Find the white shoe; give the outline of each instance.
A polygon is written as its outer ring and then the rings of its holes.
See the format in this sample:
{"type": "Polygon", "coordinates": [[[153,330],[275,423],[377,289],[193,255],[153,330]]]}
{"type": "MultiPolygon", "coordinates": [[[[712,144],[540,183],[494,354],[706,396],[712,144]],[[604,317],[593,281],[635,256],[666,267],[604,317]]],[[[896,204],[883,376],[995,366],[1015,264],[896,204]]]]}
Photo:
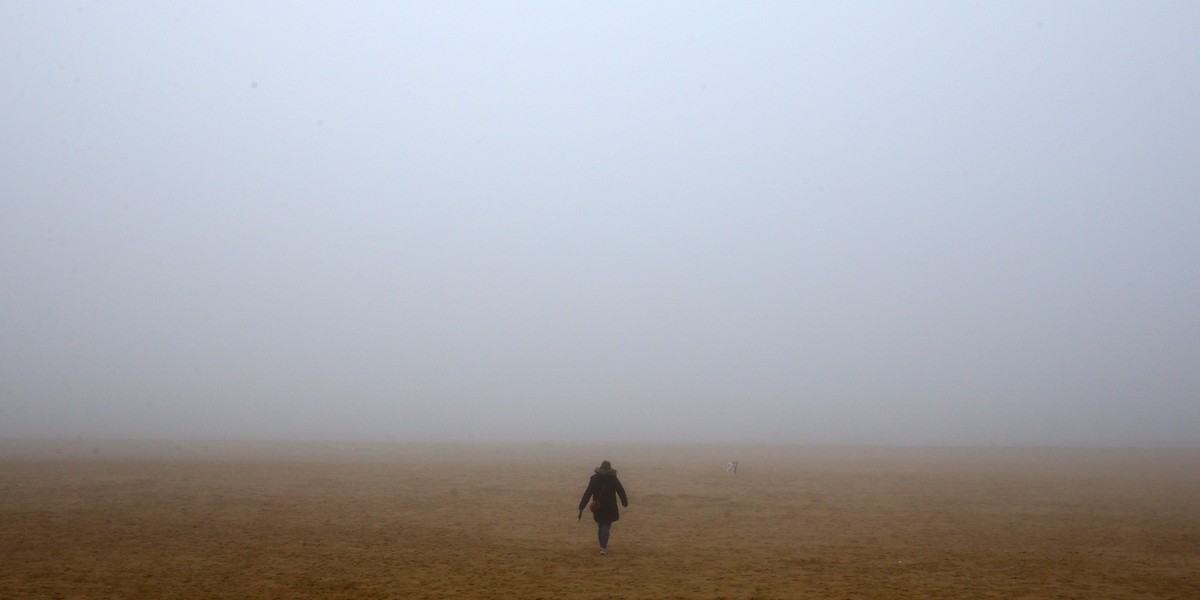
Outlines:
{"type": "Polygon", "coordinates": [[[602,555],[606,555],[607,553],[606,548],[601,548],[599,552],[601,556],[602,555]]]}

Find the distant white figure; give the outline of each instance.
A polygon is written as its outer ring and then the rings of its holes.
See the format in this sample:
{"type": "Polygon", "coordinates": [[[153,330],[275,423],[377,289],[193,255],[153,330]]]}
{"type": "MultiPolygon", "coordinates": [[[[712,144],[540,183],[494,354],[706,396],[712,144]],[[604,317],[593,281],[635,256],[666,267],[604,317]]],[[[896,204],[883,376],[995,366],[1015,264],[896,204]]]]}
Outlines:
{"type": "Polygon", "coordinates": [[[732,474],[736,474],[738,469],[738,461],[728,461],[726,468],[727,473],[732,474]]]}

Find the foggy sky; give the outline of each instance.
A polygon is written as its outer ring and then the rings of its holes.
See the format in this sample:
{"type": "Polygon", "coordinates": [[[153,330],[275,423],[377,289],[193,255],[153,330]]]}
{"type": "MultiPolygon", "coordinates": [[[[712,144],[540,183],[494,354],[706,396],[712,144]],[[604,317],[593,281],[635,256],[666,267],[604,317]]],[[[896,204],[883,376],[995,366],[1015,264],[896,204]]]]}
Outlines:
{"type": "Polygon", "coordinates": [[[934,444],[1200,445],[1200,5],[1191,2],[797,3],[319,3],[3,2],[0,16],[0,437],[113,437],[934,444]]]}

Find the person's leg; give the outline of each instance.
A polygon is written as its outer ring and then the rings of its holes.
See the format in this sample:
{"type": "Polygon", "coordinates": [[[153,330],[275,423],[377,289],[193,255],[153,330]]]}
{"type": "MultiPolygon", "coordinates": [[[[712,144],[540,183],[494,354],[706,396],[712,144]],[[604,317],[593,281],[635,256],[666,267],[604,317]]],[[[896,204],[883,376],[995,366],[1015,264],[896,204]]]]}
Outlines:
{"type": "Polygon", "coordinates": [[[598,535],[600,548],[602,551],[607,549],[612,523],[601,523],[598,527],[598,535]]]}

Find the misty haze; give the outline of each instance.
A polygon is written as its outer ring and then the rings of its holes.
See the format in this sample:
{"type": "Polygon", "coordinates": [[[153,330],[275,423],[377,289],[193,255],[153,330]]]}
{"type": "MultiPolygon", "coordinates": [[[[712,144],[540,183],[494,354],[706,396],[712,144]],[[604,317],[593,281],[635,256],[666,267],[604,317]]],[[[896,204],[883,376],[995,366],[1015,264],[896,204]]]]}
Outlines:
{"type": "Polygon", "coordinates": [[[1200,2],[182,2],[1,1],[0,13],[0,599],[597,599],[1200,598],[1200,92],[1200,2]]]}
{"type": "Polygon", "coordinates": [[[1200,9],[1193,3],[1034,3],[956,4],[432,3],[424,4],[7,2],[0,6],[0,166],[0,439],[106,439],[1112,446],[1197,446],[1200,442],[1200,9]]]}

